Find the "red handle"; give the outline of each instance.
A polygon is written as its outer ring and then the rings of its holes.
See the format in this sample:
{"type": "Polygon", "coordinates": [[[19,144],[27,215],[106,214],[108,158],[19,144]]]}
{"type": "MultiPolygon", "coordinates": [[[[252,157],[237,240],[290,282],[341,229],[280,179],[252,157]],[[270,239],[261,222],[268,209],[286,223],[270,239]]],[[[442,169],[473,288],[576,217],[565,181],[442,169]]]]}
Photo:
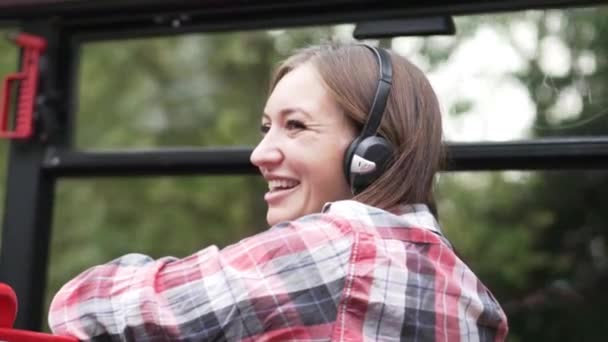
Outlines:
{"type": "Polygon", "coordinates": [[[22,50],[21,71],[7,76],[3,84],[3,87],[0,110],[0,137],[5,138],[27,138],[31,136],[33,132],[33,115],[39,75],[39,69],[38,67],[40,54],[46,49],[46,41],[42,38],[27,34],[21,32],[14,40],[17,45],[21,46],[22,50]],[[19,81],[21,82],[19,88],[18,98],[15,105],[15,114],[13,127],[9,127],[12,112],[11,103],[11,88],[14,83],[19,81]]]}

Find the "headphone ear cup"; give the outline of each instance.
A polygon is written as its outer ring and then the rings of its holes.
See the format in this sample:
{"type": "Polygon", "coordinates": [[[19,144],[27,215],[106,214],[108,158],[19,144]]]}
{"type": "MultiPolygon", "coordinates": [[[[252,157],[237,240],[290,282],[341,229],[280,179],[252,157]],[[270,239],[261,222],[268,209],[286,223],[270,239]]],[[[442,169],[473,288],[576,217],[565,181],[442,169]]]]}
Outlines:
{"type": "Polygon", "coordinates": [[[348,184],[351,185],[351,166],[354,155],[357,148],[361,139],[359,137],[354,140],[353,140],[345,151],[345,153],[343,163],[343,170],[348,184]]]}
{"type": "Polygon", "coordinates": [[[360,193],[382,175],[385,171],[393,156],[394,150],[391,144],[384,138],[377,136],[372,136],[362,140],[358,139],[353,142],[347,150],[348,164],[345,168],[347,175],[347,180],[354,194],[360,193]],[[356,173],[352,172],[355,155],[365,160],[365,161],[374,163],[375,167],[372,171],[363,173],[356,173]]]}

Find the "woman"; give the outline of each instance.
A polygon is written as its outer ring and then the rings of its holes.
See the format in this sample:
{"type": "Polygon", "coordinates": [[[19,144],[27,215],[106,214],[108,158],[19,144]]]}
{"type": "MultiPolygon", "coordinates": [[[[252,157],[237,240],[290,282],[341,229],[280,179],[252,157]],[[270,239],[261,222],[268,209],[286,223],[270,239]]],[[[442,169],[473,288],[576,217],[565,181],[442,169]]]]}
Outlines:
{"type": "Polygon", "coordinates": [[[285,61],[276,72],[262,118],[263,138],[250,157],[268,182],[269,190],[264,197],[268,205],[267,220],[272,228],[219,251],[214,245],[186,258],[153,260],[146,256],[131,254],[83,273],[60,289],[51,306],[48,322],[55,333],[74,336],[82,340],[170,340],[379,341],[406,340],[450,341],[505,340],[507,329],[506,317],[499,305],[470,269],[455,255],[426,205],[432,204],[433,181],[442,158],[441,119],[436,97],[424,74],[401,56],[362,45],[323,45],[302,50],[285,61]]]}

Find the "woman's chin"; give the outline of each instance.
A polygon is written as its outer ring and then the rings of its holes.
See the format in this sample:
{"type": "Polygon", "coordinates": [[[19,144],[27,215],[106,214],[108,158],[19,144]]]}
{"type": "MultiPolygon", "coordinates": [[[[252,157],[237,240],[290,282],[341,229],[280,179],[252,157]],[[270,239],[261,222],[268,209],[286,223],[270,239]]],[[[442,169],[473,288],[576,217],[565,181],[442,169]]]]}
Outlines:
{"type": "Polygon", "coordinates": [[[273,226],[279,223],[284,221],[293,220],[294,218],[288,215],[280,209],[269,209],[266,218],[269,225],[269,226],[273,226]]]}
{"type": "Polygon", "coordinates": [[[290,208],[274,207],[269,207],[266,218],[269,225],[272,226],[277,224],[281,222],[295,220],[304,215],[302,213],[294,210],[290,210],[290,208]]]}

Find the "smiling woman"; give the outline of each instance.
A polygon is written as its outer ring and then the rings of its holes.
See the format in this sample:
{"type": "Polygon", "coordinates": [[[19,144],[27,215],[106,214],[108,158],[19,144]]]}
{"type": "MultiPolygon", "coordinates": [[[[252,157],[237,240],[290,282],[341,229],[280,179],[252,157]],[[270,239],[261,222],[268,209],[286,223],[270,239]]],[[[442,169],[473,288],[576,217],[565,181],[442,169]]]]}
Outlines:
{"type": "Polygon", "coordinates": [[[342,171],[342,160],[347,147],[356,135],[355,127],[345,116],[324,85],[320,76],[312,64],[306,63],[286,75],[278,82],[267,102],[261,128],[265,136],[252,153],[251,158],[252,163],[260,168],[261,173],[269,183],[269,192],[264,196],[268,206],[267,220],[270,226],[285,220],[292,220],[310,213],[320,212],[323,205],[328,202],[350,198],[352,194],[342,171]]]}
{"type": "Polygon", "coordinates": [[[49,323],[55,333],[85,340],[210,340],[340,341],[405,340],[452,341],[468,340],[499,341],[507,338],[507,318],[492,294],[454,252],[431,212],[434,178],[442,159],[441,120],[436,97],[424,74],[404,58],[386,50],[358,44],[342,45],[328,44],[301,50],[285,61],[276,72],[262,118],[262,139],[250,157],[270,186],[266,194],[268,230],[220,250],[214,245],[183,259],[167,258],[156,260],[140,254],[130,254],[82,273],[59,290],[50,308],[49,323]]]}

